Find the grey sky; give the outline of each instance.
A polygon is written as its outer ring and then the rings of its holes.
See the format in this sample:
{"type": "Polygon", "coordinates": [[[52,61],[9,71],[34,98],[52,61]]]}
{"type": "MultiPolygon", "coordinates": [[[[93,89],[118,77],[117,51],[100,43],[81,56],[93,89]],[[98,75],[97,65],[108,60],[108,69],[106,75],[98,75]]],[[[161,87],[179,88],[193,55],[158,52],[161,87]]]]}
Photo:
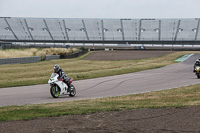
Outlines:
{"type": "Polygon", "coordinates": [[[56,18],[200,18],[200,0],[0,0],[0,17],[35,17],[56,18]]]}

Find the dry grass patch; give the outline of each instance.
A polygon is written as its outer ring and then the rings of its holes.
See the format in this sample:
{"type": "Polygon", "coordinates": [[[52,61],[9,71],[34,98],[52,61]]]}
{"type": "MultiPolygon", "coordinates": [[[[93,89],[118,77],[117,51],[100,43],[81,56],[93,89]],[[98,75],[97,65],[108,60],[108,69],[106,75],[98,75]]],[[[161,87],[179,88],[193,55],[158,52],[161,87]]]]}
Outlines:
{"type": "Polygon", "coordinates": [[[74,53],[79,51],[78,49],[74,48],[67,49],[65,48],[49,48],[41,49],[32,48],[28,49],[14,49],[0,50],[0,58],[9,58],[24,57],[38,56],[49,55],[53,55],[68,54],[74,53]]]}
{"type": "Polygon", "coordinates": [[[8,58],[23,57],[28,57],[33,56],[33,53],[39,50],[33,48],[31,49],[22,49],[18,50],[12,49],[4,50],[0,50],[0,58],[8,58]]]}

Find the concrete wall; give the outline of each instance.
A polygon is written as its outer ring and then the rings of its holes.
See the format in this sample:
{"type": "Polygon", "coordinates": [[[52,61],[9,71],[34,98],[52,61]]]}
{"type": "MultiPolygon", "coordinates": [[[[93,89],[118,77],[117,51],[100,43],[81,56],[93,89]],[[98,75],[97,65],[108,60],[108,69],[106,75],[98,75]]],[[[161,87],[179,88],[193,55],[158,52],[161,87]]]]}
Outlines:
{"type": "Polygon", "coordinates": [[[0,58],[0,65],[7,64],[18,64],[31,63],[40,62],[41,60],[41,56],[35,56],[33,57],[26,57],[12,58],[0,58]]]}

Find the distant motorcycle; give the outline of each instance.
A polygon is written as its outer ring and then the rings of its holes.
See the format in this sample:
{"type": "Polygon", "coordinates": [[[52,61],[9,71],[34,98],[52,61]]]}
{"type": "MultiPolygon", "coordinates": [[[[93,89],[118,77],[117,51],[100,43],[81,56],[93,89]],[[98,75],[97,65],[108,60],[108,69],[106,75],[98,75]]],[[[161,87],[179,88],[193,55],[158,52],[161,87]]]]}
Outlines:
{"type": "Polygon", "coordinates": [[[195,73],[198,79],[199,77],[200,79],[200,67],[198,66],[196,66],[195,69],[195,73]]]}
{"type": "Polygon", "coordinates": [[[59,75],[56,73],[52,73],[52,74],[48,82],[50,84],[51,88],[50,87],[50,92],[52,96],[52,97],[57,98],[61,95],[69,95],[70,97],[74,97],[76,94],[76,90],[74,86],[72,84],[73,78],[71,78],[69,79],[70,87],[69,89],[67,85],[65,84],[67,83],[62,82],[65,80],[63,79],[59,79],[59,75]]]}

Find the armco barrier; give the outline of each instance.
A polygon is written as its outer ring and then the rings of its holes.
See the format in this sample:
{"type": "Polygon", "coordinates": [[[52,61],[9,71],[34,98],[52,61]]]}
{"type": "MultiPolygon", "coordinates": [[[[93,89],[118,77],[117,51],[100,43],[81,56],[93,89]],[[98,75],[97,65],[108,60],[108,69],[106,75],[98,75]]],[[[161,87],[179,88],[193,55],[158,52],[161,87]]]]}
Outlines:
{"type": "Polygon", "coordinates": [[[46,55],[45,60],[48,61],[49,60],[60,59],[60,55],[46,55]]]}
{"type": "Polygon", "coordinates": [[[40,62],[41,60],[41,56],[35,56],[33,57],[26,57],[12,58],[0,58],[0,65],[7,64],[18,64],[31,63],[40,62]]]}

